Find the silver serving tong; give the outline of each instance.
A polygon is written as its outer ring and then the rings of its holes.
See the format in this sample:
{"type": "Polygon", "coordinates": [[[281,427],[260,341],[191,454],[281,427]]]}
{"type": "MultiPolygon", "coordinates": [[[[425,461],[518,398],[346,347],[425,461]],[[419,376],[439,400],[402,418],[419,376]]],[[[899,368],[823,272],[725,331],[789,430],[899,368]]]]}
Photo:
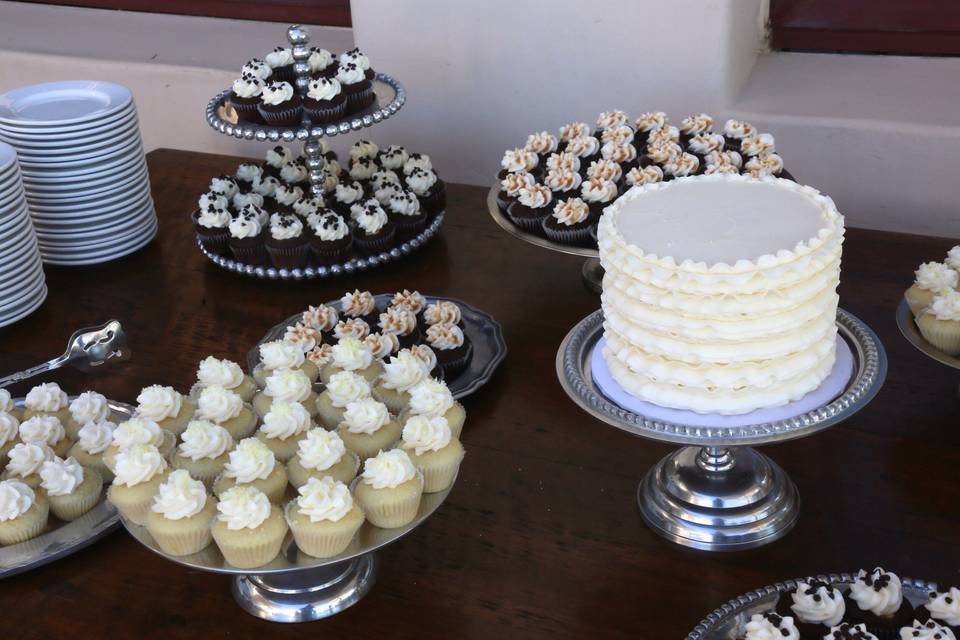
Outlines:
{"type": "Polygon", "coordinates": [[[101,326],[78,330],[69,339],[66,351],[56,358],[31,368],[0,378],[0,388],[68,365],[84,371],[89,372],[111,361],[121,361],[129,358],[130,352],[127,347],[125,334],[119,321],[111,320],[101,326]]]}

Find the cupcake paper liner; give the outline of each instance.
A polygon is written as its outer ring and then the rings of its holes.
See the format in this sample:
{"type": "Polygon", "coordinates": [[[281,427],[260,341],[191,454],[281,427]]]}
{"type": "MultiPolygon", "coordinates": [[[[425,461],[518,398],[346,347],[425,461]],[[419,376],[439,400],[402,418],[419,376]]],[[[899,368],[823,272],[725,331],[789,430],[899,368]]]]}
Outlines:
{"type": "Polygon", "coordinates": [[[32,508],[16,519],[0,523],[0,545],[9,545],[22,543],[41,535],[46,528],[48,522],[49,506],[45,498],[39,497],[32,508]]]}
{"type": "Polygon", "coordinates": [[[70,496],[47,496],[50,504],[50,511],[59,519],[66,522],[75,520],[92,509],[100,500],[102,492],[103,480],[95,469],[84,469],[84,480],[70,496]],[[93,477],[88,484],[86,476],[89,472],[93,477]]]}
{"type": "Polygon", "coordinates": [[[350,92],[346,92],[346,113],[351,114],[366,108],[374,102],[375,96],[372,85],[358,91],[350,92]]]}
{"type": "Polygon", "coordinates": [[[443,491],[450,487],[454,480],[464,456],[460,455],[454,462],[448,464],[431,466],[420,466],[419,468],[424,477],[423,493],[434,493],[443,491]]]}
{"type": "Polygon", "coordinates": [[[445,187],[441,185],[440,187],[424,196],[417,196],[422,209],[433,214],[438,213],[445,209],[446,201],[446,191],[445,187]]]}
{"type": "Polygon", "coordinates": [[[231,244],[230,249],[236,260],[245,264],[258,265],[264,264],[268,259],[268,255],[265,247],[262,243],[253,246],[239,247],[235,245],[231,244]]]}
{"type": "Polygon", "coordinates": [[[277,247],[267,244],[266,249],[274,266],[279,269],[283,268],[287,269],[300,268],[304,267],[310,254],[310,248],[308,242],[303,242],[302,244],[288,247],[277,247]]]}
{"type": "Polygon", "coordinates": [[[343,100],[337,105],[333,105],[325,107],[311,106],[304,105],[304,110],[311,122],[315,124],[323,124],[339,120],[345,115],[347,108],[347,101],[343,100]]]}
{"type": "Polygon", "coordinates": [[[280,110],[274,111],[265,109],[261,106],[258,107],[259,112],[265,123],[269,125],[278,126],[295,126],[300,124],[302,120],[303,108],[302,103],[280,110]]]}
{"type": "Polygon", "coordinates": [[[438,363],[442,368],[444,373],[445,379],[449,380],[453,379],[464,371],[468,365],[473,355],[473,344],[467,341],[465,350],[462,356],[448,361],[441,361],[438,363]]]}
{"type": "Polygon", "coordinates": [[[587,225],[580,227],[573,226],[568,228],[564,228],[558,229],[547,224],[549,217],[544,219],[542,226],[543,232],[546,236],[550,240],[564,244],[581,246],[590,244],[591,239],[591,226],[587,225]]]}
{"type": "Polygon", "coordinates": [[[258,124],[262,124],[263,120],[261,116],[256,102],[238,102],[231,100],[230,103],[234,110],[237,114],[238,120],[258,124]]]}
{"type": "Polygon", "coordinates": [[[541,234],[542,232],[542,222],[550,212],[544,210],[543,215],[531,217],[523,216],[513,216],[508,209],[508,216],[513,223],[518,227],[526,231],[541,234]]]}
{"type": "Polygon", "coordinates": [[[389,249],[396,235],[396,230],[394,227],[390,232],[379,234],[371,238],[362,234],[358,234],[355,239],[355,243],[365,252],[374,254],[383,252],[389,249]]]}
{"type": "Polygon", "coordinates": [[[151,512],[148,517],[147,527],[154,540],[165,553],[176,556],[190,555],[198,552],[207,547],[212,541],[210,522],[216,510],[207,515],[204,510],[194,517],[203,516],[202,521],[190,522],[185,526],[171,528],[168,522],[166,527],[158,526],[155,519],[163,519],[162,515],[151,512]]]}
{"type": "Polygon", "coordinates": [[[340,554],[349,546],[364,520],[360,519],[355,526],[345,530],[338,528],[333,529],[326,527],[320,529],[308,526],[299,526],[290,514],[296,506],[296,501],[290,501],[284,510],[288,525],[292,532],[298,548],[304,553],[313,557],[326,558],[340,554]]]}
{"type": "Polygon", "coordinates": [[[397,528],[409,524],[416,516],[422,499],[423,473],[419,474],[421,485],[421,491],[414,495],[401,500],[375,505],[361,504],[368,521],[380,528],[397,528]]]}
{"type": "Polygon", "coordinates": [[[217,545],[225,559],[231,565],[240,569],[246,569],[260,567],[272,561],[279,554],[283,540],[283,536],[268,540],[256,541],[217,540],[214,535],[217,545]]]}
{"type": "Polygon", "coordinates": [[[923,314],[917,318],[917,324],[920,331],[925,340],[938,349],[951,356],[960,355],[960,321],[941,320],[930,314],[923,314]]]}

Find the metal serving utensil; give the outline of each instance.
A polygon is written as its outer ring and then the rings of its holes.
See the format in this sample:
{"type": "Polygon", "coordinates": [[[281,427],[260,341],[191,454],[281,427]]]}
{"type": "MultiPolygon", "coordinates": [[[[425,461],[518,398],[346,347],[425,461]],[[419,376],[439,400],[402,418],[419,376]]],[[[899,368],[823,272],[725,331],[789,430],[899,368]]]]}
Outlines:
{"type": "Polygon", "coordinates": [[[28,369],[0,378],[0,388],[68,365],[84,371],[89,372],[111,361],[121,361],[129,358],[130,352],[127,347],[126,336],[119,321],[111,320],[100,326],[78,330],[69,339],[66,351],[58,357],[28,369]]]}

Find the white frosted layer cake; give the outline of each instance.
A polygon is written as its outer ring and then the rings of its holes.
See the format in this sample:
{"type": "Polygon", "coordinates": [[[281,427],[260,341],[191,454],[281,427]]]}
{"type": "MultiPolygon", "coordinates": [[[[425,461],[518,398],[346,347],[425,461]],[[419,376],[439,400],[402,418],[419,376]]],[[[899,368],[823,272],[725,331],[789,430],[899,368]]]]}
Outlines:
{"type": "Polygon", "coordinates": [[[605,273],[602,298],[606,344],[604,356],[613,378],[633,396],[665,407],[731,415],[787,404],[821,385],[835,363],[837,293],[844,231],[843,220],[832,200],[812,188],[781,179],[715,174],[635,187],[606,209],[598,228],[600,257],[605,273]]]}

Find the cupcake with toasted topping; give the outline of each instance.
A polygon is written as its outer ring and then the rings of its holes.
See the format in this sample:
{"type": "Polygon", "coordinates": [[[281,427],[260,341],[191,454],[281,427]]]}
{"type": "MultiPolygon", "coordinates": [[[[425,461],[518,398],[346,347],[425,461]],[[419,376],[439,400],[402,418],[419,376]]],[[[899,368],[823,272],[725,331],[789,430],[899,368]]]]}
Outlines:
{"type": "Polygon", "coordinates": [[[548,186],[537,184],[521,188],[516,201],[510,205],[506,215],[520,228],[531,232],[539,232],[543,221],[550,214],[550,207],[553,200],[552,192],[548,186]]]}
{"type": "Polygon", "coordinates": [[[579,173],[565,169],[556,169],[548,172],[544,180],[544,184],[551,189],[553,200],[560,200],[569,197],[578,193],[582,182],[582,178],[579,173]]]}
{"type": "Polygon", "coordinates": [[[383,333],[372,333],[366,336],[363,340],[364,344],[369,347],[375,360],[381,360],[397,352],[400,348],[399,340],[395,334],[385,332],[383,333]]]}
{"type": "Polygon", "coordinates": [[[552,134],[546,131],[542,131],[528,135],[524,149],[536,153],[539,159],[542,163],[546,158],[557,150],[558,146],[558,139],[552,134]]]}
{"type": "Polygon", "coordinates": [[[354,338],[360,340],[365,339],[370,333],[370,327],[367,322],[359,318],[348,318],[339,322],[334,330],[334,336],[337,341],[347,338],[354,338]]]}
{"type": "Polygon", "coordinates": [[[643,168],[639,167],[635,167],[628,172],[625,177],[626,184],[630,187],[656,183],[663,181],[663,170],[658,166],[654,165],[650,165],[643,168]]]}
{"type": "Polygon", "coordinates": [[[543,221],[543,232],[551,241],[574,245],[586,245],[590,243],[590,231],[600,217],[591,211],[589,206],[579,198],[570,198],[557,204],[551,215],[543,221]]]}
{"type": "Polygon", "coordinates": [[[444,324],[453,324],[463,328],[462,313],[458,305],[452,301],[448,300],[439,300],[428,305],[424,310],[423,317],[427,325],[444,324]]]}
{"type": "Polygon", "coordinates": [[[668,181],[676,178],[693,176],[698,174],[700,170],[700,163],[697,156],[689,153],[684,152],[679,155],[672,157],[664,166],[664,180],[668,181]]]}
{"type": "Polygon", "coordinates": [[[587,204],[590,210],[594,215],[599,216],[603,209],[613,202],[617,198],[619,191],[614,182],[597,178],[592,178],[582,183],[580,194],[580,199],[587,204]]]}
{"type": "Polygon", "coordinates": [[[587,123],[581,122],[573,122],[561,126],[559,130],[559,140],[558,149],[563,150],[568,142],[576,138],[590,135],[590,127],[587,123]]]}
{"type": "Polygon", "coordinates": [[[507,150],[501,160],[501,169],[497,177],[502,180],[510,173],[527,173],[536,174],[539,164],[539,156],[532,151],[522,148],[516,148],[511,150],[507,150]]]}
{"type": "Polygon", "coordinates": [[[587,179],[598,179],[619,183],[623,175],[623,170],[620,164],[610,159],[601,159],[590,163],[587,169],[585,175],[587,179]]]}
{"type": "Polygon", "coordinates": [[[472,343],[459,326],[452,324],[433,324],[426,331],[426,342],[435,353],[439,364],[443,370],[445,379],[451,380],[464,371],[469,363],[473,352],[472,343]]]}
{"type": "Polygon", "coordinates": [[[600,154],[601,144],[597,138],[593,136],[583,136],[569,141],[564,150],[578,158],[581,166],[587,166],[591,162],[599,158],[600,154]]]}
{"type": "Polygon", "coordinates": [[[396,336],[401,347],[409,347],[418,342],[420,338],[420,334],[416,314],[412,311],[403,307],[392,306],[379,315],[379,326],[383,332],[392,334],[396,336]]]}
{"type": "Polygon", "coordinates": [[[508,173],[500,181],[500,189],[497,196],[497,202],[501,211],[505,212],[519,197],[521,189],[532,187],[536,182],[535,178],[529,173],[524,171],[516,173],[508,173]]]}
{"type": "Polygon", "coordinates": [[[744,139],[755,135],[756,131],[752,124],[747,122],[733,119],[730,119],[725,122],[722,132],[725,142],[725,147],[727,150],[740,151],[744,139]]]}

